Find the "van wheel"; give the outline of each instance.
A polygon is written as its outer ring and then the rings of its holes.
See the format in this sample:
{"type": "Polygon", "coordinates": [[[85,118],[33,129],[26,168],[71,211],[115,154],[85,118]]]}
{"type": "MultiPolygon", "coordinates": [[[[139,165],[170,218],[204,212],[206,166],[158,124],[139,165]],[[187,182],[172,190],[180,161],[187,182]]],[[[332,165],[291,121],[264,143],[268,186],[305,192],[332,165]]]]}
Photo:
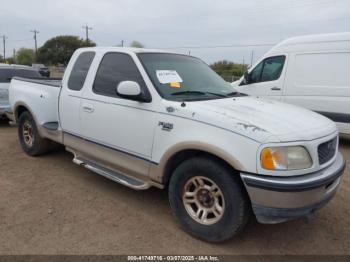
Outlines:
{"type": "Polygon", "coordinates": [[[50,148],[50,141],[41,137],[39,134],[36,124],[32,116],[29,112],[25,112],[20,115],[18,123],[18,134],[21,146],[25,153],[31,156],[38,156],[44,154],[48,152],[50,148]]]}
{"type": "Polygon", "coordinates": [[[250,215],[249,200],[238,177],[227,168],[221,165],[214,159],[207,157],[197,157],[185,161],[175,170],[171,178],[169,186],[169,198],[172,211],[177,220],[186,232],[200,239],[210,242],[220,242],[231,238],[243,229],[247,222],[250,215]]]}

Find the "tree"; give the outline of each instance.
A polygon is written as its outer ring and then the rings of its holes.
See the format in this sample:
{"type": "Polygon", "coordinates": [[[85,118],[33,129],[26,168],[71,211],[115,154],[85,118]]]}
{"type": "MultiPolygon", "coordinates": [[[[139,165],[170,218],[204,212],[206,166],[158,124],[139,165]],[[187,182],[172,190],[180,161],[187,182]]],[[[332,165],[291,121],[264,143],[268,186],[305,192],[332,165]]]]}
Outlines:
{"type": "Polygon", "coordinates": [[[209,66],[213,69],[213,70],[227,81],[230,81],[234,80],[231,78],[235,77],[238,78],[242,76],[247,70],[249,65],[245,64],[240,64],[232,62],[226,60],[222,60],[214,63],[209,66]]]}
{"type": "Polygon", "coordinates": [[[16,64],[16,62],[14,58],[12,57],[7,57],[6,60],[7,63],[10,64],[16,64]]]}
{"type": "Polygon", "coordinates": [[[77,36],[71,36],[58,36],[51,39],[46,42],[43,46],[39,48],[38,53],[38,60],[42,63],[52,65],[56,65],[60,64],[67,65],[71,57],[77,48],[86,47],[96,46],[96,44],[90,40],[88,41],[81,39],[77,36]]]}
{"type": "Polygon", "coordinates": [[[134,40],[134,41],[131,42],[130,47],[138,48],[142,48],[145,46],[143,44],[139,42],[134,40]]]}
{"type": "Polygon", "coordinates": [[[16,60],[18,64],[27,65],[32,65],[33,62],[34,64],[35,58],[35,54],[34,50],[26,48],[20,48],[17,52],[16,56],[16,60]]]}
{"type": "Polygon", "coordinates": [[[2,55],[0,55],[0,63],[4,63],[2,55]]]}

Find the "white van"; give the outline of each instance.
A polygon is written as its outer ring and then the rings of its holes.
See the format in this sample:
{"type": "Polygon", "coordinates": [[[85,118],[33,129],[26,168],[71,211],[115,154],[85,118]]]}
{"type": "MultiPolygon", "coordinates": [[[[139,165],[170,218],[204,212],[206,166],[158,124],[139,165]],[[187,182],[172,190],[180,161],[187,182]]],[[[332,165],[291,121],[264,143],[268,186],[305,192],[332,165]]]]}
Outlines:
{"type": "Polygon", "coordinates": [[[231,83],[239,92],[254,96],[270,98],[305,107],[321,114],[331,119],[337,123],[340,133],[350,134],[350,32],[345,33],[339,33],[296,37],[285,40],[273,48],[266,54],[243,76],[241,80],[231,83]]]}

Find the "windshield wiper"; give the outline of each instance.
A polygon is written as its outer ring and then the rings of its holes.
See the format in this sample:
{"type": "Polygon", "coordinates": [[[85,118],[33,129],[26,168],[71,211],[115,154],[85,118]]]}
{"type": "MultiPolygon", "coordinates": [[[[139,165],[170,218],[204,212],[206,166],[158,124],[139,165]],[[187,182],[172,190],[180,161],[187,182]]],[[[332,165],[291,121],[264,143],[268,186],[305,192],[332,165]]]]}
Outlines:
{"type": "Polygon", "coordinates": [[[233,92],[226,94],[226,97],[233,97],[248,96],[246,94],[235,91],[236,92],[233,92]]]}
{"type": "Polygon", "coordinates": [[[214,93],[209,92],[197,91],[193,91],[187,90],[189,91],[182,91],[171,94],[172,96],[185,95],[213,95],[221,97],[226,97],[226,95],[214,93]]]}

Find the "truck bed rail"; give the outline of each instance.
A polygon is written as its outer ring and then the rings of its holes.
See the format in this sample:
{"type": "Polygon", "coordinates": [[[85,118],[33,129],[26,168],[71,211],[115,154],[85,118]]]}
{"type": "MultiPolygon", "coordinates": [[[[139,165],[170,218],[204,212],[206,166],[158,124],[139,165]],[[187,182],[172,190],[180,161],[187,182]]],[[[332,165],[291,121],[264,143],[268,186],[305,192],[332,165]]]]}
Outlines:
{"type": "Polygon", "coordinates": [[[18,77],[14,77],[11,79],[21,81],[30,82],[38,84],[46,85],[56,87],[61,87],[62,80],[61,79],[53,78],[39,78],[35,79],[29,78],[18,77]]]}

